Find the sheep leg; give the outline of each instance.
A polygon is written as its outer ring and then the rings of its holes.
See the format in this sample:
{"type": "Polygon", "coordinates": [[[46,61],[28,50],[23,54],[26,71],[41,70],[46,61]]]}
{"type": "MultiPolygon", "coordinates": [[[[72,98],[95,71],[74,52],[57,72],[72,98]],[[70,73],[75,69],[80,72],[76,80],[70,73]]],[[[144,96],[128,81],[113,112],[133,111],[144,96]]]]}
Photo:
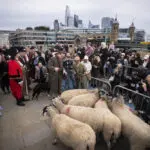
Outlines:
{"type": "Polygon", "coordinates": [[[109,150],[111,149],[111,141],[110,143],[111,135],[113,135],[108,132],[103,132],[104,139],[107,145],[108,149],[109,150]]]}
{"type": "Polygon", "coordinates": [[[57,143],[57,138],[56,136],[52,143],[54,145],[58,144],[57,143]]]}
{"type": "Polygon", "coordinates": [[[56,132],[54,128],[51,128],[51,131],[54,138],[53,142],[52,140],[52,145],[56,145],[57,144],[57,140],[58,140],[56,132]]]}

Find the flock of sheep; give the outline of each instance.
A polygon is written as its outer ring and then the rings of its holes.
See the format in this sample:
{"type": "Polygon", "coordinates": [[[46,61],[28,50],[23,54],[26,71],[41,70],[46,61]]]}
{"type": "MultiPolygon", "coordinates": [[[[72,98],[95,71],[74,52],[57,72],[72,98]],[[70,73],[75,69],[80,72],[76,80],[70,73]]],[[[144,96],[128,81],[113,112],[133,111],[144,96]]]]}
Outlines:
{"type": "Polygon", "coordinates": [[[50,106],[46,106],[43,110],[43,115],[46,111],[51,120],[52,131],[55,137],[53,144],[57,144],[57,139],[61,140],[66,146],[70,147],[74,150],[94,150],[96,142],[96,135],[99,135],[99,133],[102,133],[105,141],[107,143],[108,149],[111,149],[112,145],[116,143],[121,134],[126,137],[127,137],[130,142],[130,150],[145,150],[145,148],[150,147],[150,126],[143,121],[132,112],[126,104],[125,106],[123,97],[119,96],[115,98],[111,98],[107,95],[103,95],[98,89],[92,90],[80,89],[75,90],[71,90],[63,92],[60,97],[58,97],[52,100],[52,104],[50,106]]]}

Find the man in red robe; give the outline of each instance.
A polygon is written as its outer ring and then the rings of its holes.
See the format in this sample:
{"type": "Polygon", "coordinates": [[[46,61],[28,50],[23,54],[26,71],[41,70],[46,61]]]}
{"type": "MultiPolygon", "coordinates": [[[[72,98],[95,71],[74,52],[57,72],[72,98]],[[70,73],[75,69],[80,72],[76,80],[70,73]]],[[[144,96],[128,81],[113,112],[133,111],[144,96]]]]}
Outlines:
{"type": "Polygon", "coordinates": [[[19,106],[25,106],[24,102],[23,104],[24,99],[22,91],[23,83],[23,76],[22,69],[19,63],[15,60],[17,52],[17,49],[15,48],[11,48],[10,51],[11,55],[11,59],[8,62],[8,72],[10,83],[10,87],[12,94],[16,99],[17,103],[15,103],[19,106]]]}

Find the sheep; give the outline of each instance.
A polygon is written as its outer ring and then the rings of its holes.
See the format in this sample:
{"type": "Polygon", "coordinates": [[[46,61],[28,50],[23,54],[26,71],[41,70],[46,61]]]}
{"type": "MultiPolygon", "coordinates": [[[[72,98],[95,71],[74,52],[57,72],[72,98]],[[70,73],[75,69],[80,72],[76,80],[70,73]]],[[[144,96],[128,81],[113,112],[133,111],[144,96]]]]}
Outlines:
{"type": "Polygon", "coordinates": [[[131,150],[145,150],[146,147],[150,147],[150,126],[147,124],[137,116],[131,112],[128,108],[124,103],[124,101],[123,97],[119,96],[119,97],[113,99],[113,101],[108,103],[111,110],[121,121],[122,125],[122,134],[128,138],[130,142],[131,148],[131,150]]]}
{"type": "MultiPolygon", "coordinates": [[[[52,100],[53,104],[60,112],[61,113],[66,115],[72,118],[87,124],[91,126],[96,133],[104,132],[103,133],[104,137],[105,137],[109,136],[104,134],[111,134],[109,133],[110,131],[112,136],[112,133],[113,135],[111,127],[112,128],[111,124],[106,124],[109,126],[104,128],[108,130],[106,133],[105,129],[103,132],[104,123],[108,121],[106,120],[104,120],[104,113],[106,116],[108,111],[105,109],[100,109],[98,110],[93,108],[87,107],[76,106],[68,105],[63,104],[58,98],[56,98],[52,100]]],[[[108,149],[110,146],[110,140],[111,139],[107,140],[109,138],[105,138],[106,142],[108,146],[108,149]]],[[[110,121],[109,123],[111,123],[110,121]]]]}
{"type": "MultiPolygon", "coordinates": [[[[43,109],[43,113],[46,112],[47,112],[48,116],[50,116],[52,124],[52,130],[54,134],[55,135],[67,146],[72,148],[74,150],[94,150],[95,148],[96,140],[96,136],[93,130],[90,126],[79,121],[73,119],[63,114],[59,114],[58,110],[55,108],[51,106],[50,107],[46,107],[43,109]]],[[[57,142],[57,138],[56,137],[53,143],[54,144],[58,143],[57,142]]]]}
{"type": "Polygon", "coordinates": [[[68,103],[68,105],[80,106],[89,107],[93,107],[98,100],[99,100],[99,96],[100,96],[99,92],[93,92],[95,93],[91,93],[79,95],[72,98],[68,103]]]}
{"type": "Polygon", "coordinates": [[[75,96],[81,95],[84,94],[91,93],[99,90],[95,89],[93,90],[81,89],[74,89],[72,90],[68,90],[63,92],[60,97],[64,104],[68,104],[69,100],[70,100],[75,96]]]}
{"type": "Polygon", "coordinates": [[[121,122],[119,118],[112,113],[109,109],[105,100],[105,97],[101,97],[101,99],[95,104],[94,109],[95,107],[98,111],[102,112],[100,111],[105,110],[104,113],[105,111],[104,115],[104,119],[103,130],[104,140],[108,142],[107,144],[110,149],[111,146],[111,141],[110,143],[112,136],[113,138],[113,143],[115,143],[117,138],[119,138],[121,131],[121,122]]]}

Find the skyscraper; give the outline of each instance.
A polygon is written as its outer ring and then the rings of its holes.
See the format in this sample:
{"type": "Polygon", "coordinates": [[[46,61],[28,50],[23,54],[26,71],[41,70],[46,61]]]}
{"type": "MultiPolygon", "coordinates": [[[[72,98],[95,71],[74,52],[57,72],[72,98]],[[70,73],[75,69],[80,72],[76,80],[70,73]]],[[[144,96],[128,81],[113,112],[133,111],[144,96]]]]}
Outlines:
{"type": "Polygon", "coordinates": [[[74,17],[74,26],[78,28],[78,26],[79,16],[75,14],[74,17]]]}
{"type": "Polygon", "coordinates": [[[92,28],[93,25],[89,19],[88,29],[89,27],[89,29],[92,28]]]}
{"type": "Polygon", "coordinates": [[[108,29],[112,28],[112,26],[114,19],[109,17],[103,17],[101,21],[101,28],[104,29],[108,29]]]}
{"type": "Polygon", "coordinates": [[[59,31],[59,24],[58,20],[54,20],[54,29],[55,31],[59,31]]]}
{"type": "Polygon", "coordinates": [[[78,26],[79,28],[83,28],[83,21],[82,20],[78,20],[78,26]]]}
{"type": "Polygon", "coordinates": [[[68,26],[68,22],[70,15],[70,10],[68,5],[66,6],[65,17],[65,25],[68,26]]]}
{"type": "Polygon", "coordinates": [[[71,16],[69,16],[68,19],[68,27],[73,27],[74,25],[74,18],[71,16]]]}

